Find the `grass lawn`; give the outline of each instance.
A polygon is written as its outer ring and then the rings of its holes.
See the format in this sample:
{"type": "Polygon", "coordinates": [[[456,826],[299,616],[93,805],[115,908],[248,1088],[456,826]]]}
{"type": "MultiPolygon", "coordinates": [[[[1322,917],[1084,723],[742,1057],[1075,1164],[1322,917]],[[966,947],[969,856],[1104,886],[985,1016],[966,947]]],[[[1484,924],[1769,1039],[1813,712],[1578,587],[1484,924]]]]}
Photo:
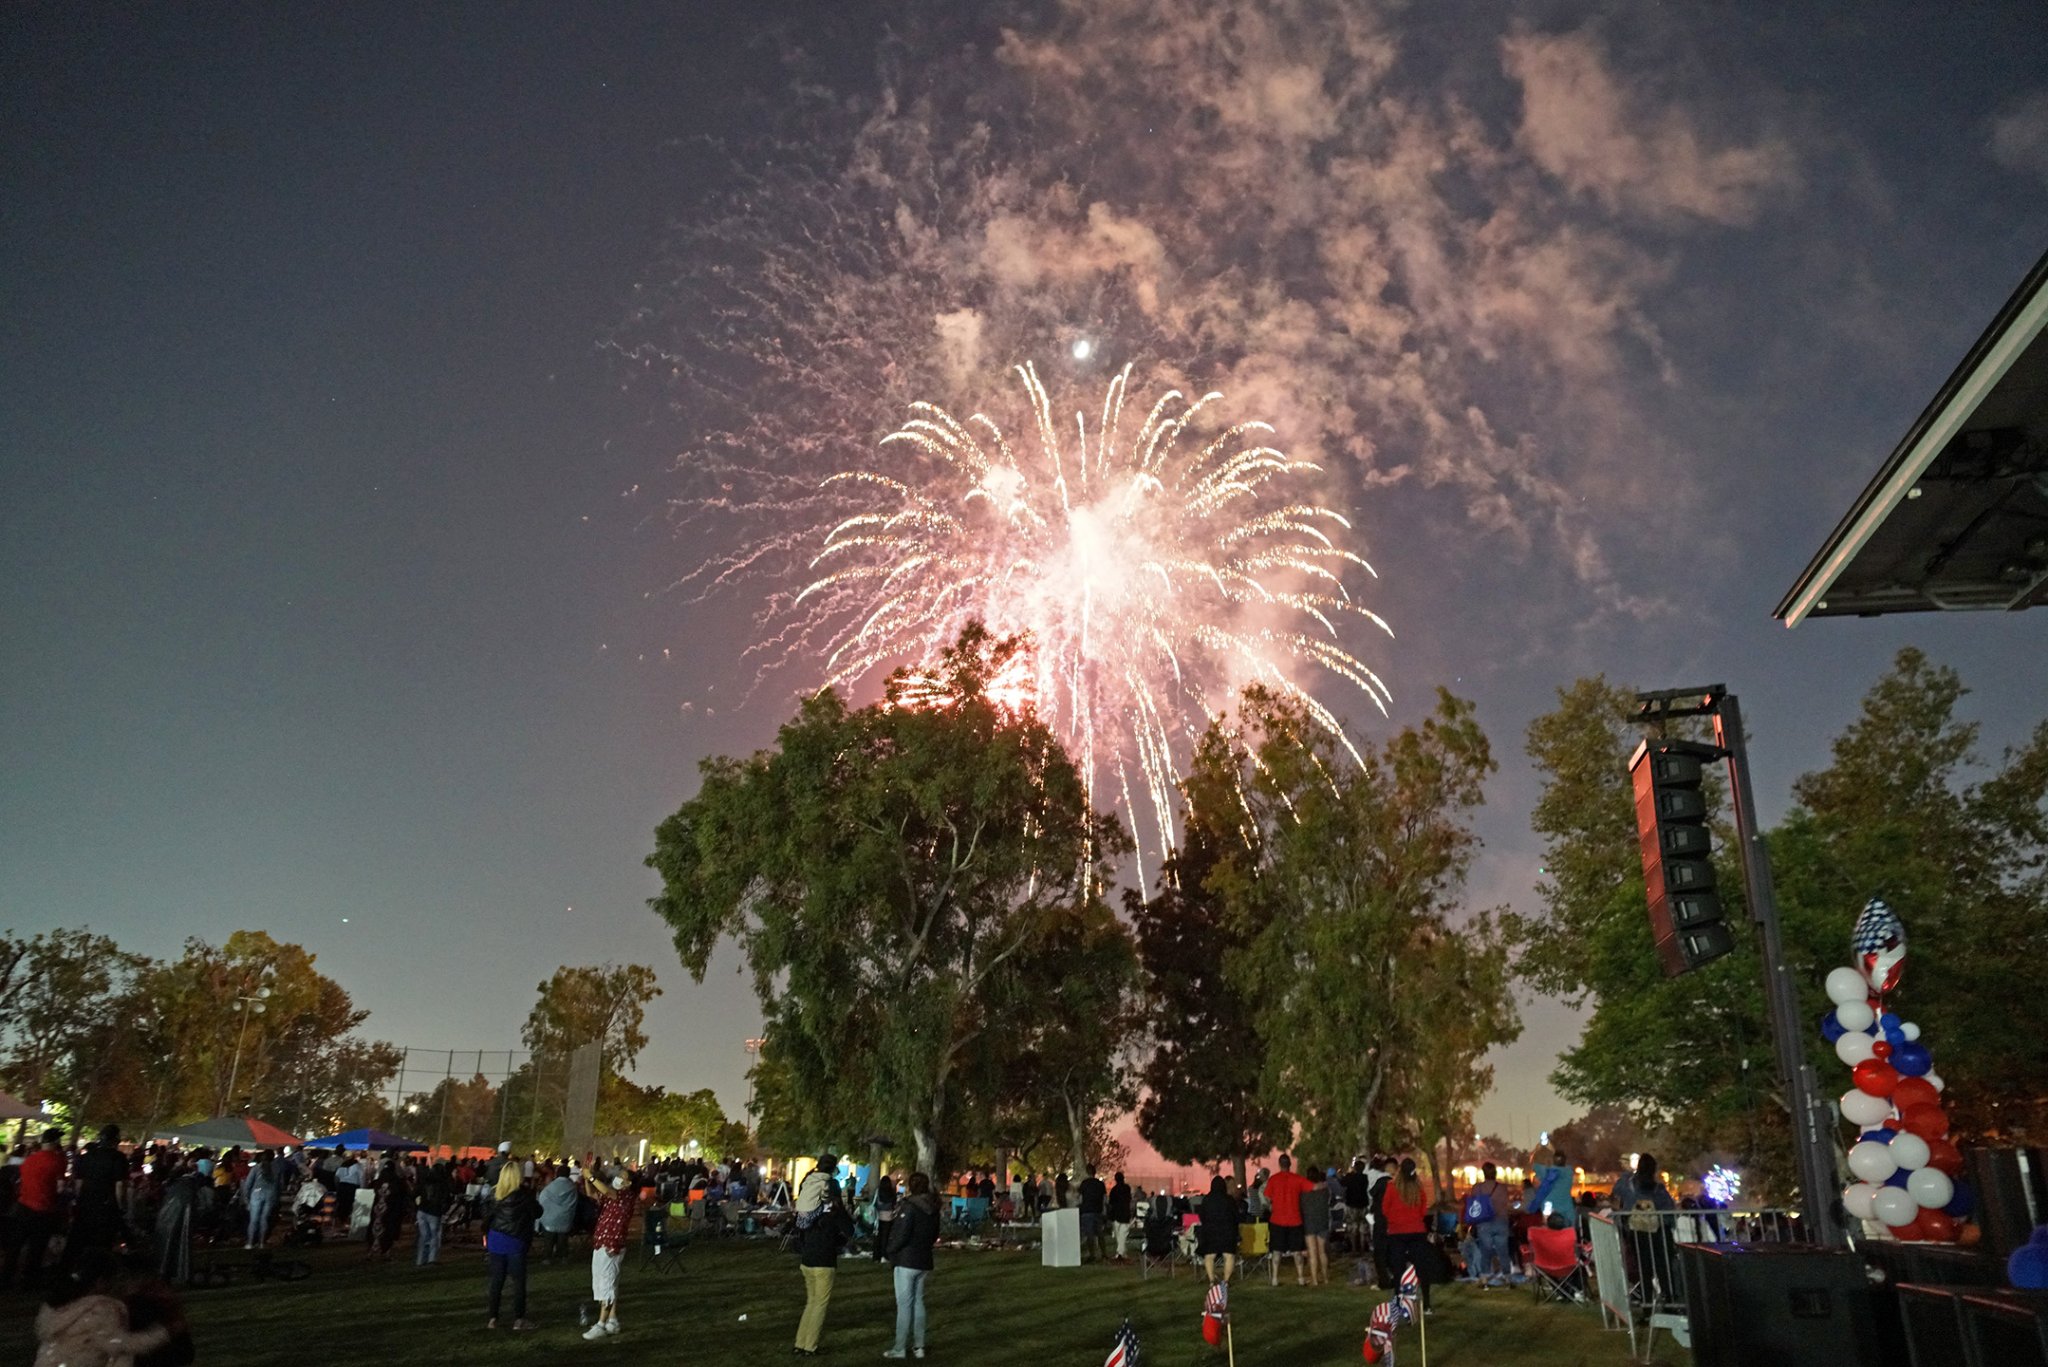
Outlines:
{"type": "MultiPolygon", "coordinates": [[[[588,1254],[559,1266],[536,1265],[530,1279],[530,1315],[541,1327],[526,1336],[484,1329],[484,1259],[473,1249],[447,1250],[441,1267],[419,1271],[407,1264],[367,1265],[358,1246],[317,1250],[312,1278],[293,1283],[248,1283],[191,1293],[186,1299],[203,1367],[442,1367],[450,1363],[686,1364],[707,1367],[787,1361],[803,1296],[794,1258],[757,1243],[718,1243],[688,1249],[679,1272],[644,1272],[637,1247],[630,1251],[619,1298],[623,1333],[595,1344],[579,1340],[576,1303],[588,1293],[588,1254]]],[[[995,1367],[1058,1363],[1097,1367],[1125,1314],[1140,1335],[1147,1367],[1223,1362],[1200,1338],[1202,1283],[1187,1273],[1141,1281],[1134,1266],[1042,1269],[1035,1253],[941,1250],[928,1290],[929,1361],[995,1367]]],[[[1429,1327],[1429,1362],[1443,1366],[1622,1367],[1628,1360],[1626,1335],[1603,1332],[1593,1307],[1536,1306],[1527,1290],[1482,1292],[1456,1286],[1438,1289],[1429,1327]]],[[[1310,1289],[1258,1280],[1232,1288],[1237,1359],[1249,1367],[1359,1362],[1363,1326],[1379,1293],[1337,1285],[1310,1289]]],[[[843,1260],[822,1343],[821,1361],[874,1363],[892,1340],[894,1310],[889,1271],[869,1260],[843,1260]]],[[[0,1303],[0,1362],[27,1363],[33,1355],[32,1302],[16,1293],[0,1303]]],[[[1402,1331],[1398,1362],[1414,1367],[1421,1359],[1413,1327],[1402,1331]]],[[[1683,1365],[1688,1357],[1660,1335],[1659,1362],[1683,1365]]]]}

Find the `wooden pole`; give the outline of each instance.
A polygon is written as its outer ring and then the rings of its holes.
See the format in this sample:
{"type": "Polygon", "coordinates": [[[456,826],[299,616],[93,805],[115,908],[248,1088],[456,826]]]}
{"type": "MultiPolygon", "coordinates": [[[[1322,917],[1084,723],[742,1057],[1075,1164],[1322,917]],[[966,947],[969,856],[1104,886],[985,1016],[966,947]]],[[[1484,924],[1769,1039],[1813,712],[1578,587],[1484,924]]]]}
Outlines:
{"type": "Polygon", "coordinates": [[[1419,1334],[1419,1347],[1423,1367],[1427,1367],[1426,1319],[1423,1290],[1419,1285],[1415,1313],[1419,1334]]]}
{"type": "Polygon", "coordinates": [[[1224,1320],[1226,1331],[1226,1343],[1229,1367],[1234,1367],[1234,1337],[1230,1316],[1226,1313],[1224,1320]]]}

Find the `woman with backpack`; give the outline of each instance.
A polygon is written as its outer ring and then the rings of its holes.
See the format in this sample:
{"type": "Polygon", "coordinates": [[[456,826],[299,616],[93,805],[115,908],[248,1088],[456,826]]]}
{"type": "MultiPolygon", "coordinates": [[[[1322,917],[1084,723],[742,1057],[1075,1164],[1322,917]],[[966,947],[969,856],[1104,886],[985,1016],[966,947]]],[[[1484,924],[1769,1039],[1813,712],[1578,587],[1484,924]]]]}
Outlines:
{"type": "Polygon", "coordinates": [[[1463,1223],[1470,1229],[1476,1253],[1470,1271],[1473,1280],[1482,1286],[1501,1287],[1508,1284],[1510,1228],[1514,1204],[1513,1195],[1498,1179],[1496,1164],[1488,1162],[1483,1165],[1483,1180],[1468,1190],[1461,1212],[1463,1223]]]}
{"type": "Polygon", "coordinates": [[[939,1231],[937,1205],[927,1174],[913,1171],[908,1180],[908,1193],[890,1223],[887,1256],[892,1265],[897,1317],[894,1344],[882,1357],[901,1360],[908,1354],[924,1358],[926,1335],[925,1289],[933,1264],[932,1250],[939,1231]]]}

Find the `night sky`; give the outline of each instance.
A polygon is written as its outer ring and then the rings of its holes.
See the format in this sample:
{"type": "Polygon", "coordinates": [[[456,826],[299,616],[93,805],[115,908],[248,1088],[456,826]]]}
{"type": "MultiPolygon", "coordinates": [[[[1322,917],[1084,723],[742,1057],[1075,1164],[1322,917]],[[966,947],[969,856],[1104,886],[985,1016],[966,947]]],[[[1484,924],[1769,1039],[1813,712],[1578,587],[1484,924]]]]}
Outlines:
{"type": "MultiPolygon", "coordinates": [[[[23,932],[85,923],[157,955],[249,926],[306,945],[371,1014],[370,1032],[423,1050],[512,1048],[537,983],[561,963],[642,960],[662,973],[641,1079],[741,1098],[753,999],[729,951],[691,985],[645,903],[652,827],[694,789],[697,760],[766,743],[789,698],[737,662],[756,602],[742,593],[699,605],[668,589],[701,554],[662,514],[680,421],[603,342],[655,286],[672,227],[745,149],[810,16],[837,15],[827,68],[851,90],[871,83],[881,21],[856,5],[8,7],[0,27],[0,922],[23,932]]],[[[1490,139],[1489,165],[1601,233],[1633,265],[1594,395],[1620,416],[1575,448],[1553,428],[1506,447],[1566,498],[1537,517],[1479,516],[1456,478],[1357,478],[1356,505],[1399,641],[1376,657],[1403,722],[1422,715],[1439,681],[1475,698],[1500,754],[1472,902],[1532,907],[1537,860],[1521,731],[1571,677],[1599,671],[1649,687],[1725,681],[1743,697],[1767,820],[1902,643],[1961,669],[1992,747],[2048,713],[2048,613],[1812,622],[1788,633],[1768,611],[2048,240],[2048,37],[2037,6],[1786,5],[1755,25],[1563,4],[1425,6],[1390,18],[1392,92],[1445,91],[1490,139]]],[[[1479,1120],[1522,1139],[1569,1116],[1543,1079],[1572,1018],[1539,1004],[1479,1120]]],[[[1502,344],[1467,379],[1503,404],[1554,379],[1502,344]]],[[[1170,19],[1176,0],[1119,0],[1170,19]]]]}

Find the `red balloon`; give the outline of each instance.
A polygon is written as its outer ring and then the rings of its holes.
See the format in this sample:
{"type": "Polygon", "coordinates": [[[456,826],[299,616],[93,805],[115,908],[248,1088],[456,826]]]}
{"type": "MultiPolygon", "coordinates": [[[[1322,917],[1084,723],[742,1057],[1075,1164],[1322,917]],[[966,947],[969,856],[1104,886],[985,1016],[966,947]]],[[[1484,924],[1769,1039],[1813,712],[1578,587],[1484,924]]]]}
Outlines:
{"type": "Polygon", "coordinates": [[[1960,1175],[1964,1165],[1962,1156],[1954,1143],[1944,1138],[1929,1141],[1930,1156],[1927,1165],[1941,1171],[1952,1179],[1960,1175]]]}
{"type": "Polygon", "coordinates": [[[1892,1093],[1893,1104],[1902,1111],[1917,1105],[1939,1105],[1939,1092],[1922,1076],[1906,1076],[1901,1077],[1892,1093]]]}
{"type": "Polygon", "coordinates": [[[1220,1321],[1216,1317],[1205,1314],[1202,1319],[1202,1332],[1205,1342],[1211,1346],[1220,1346],[1223,1341],[1223,1333],[1220,1321]]]}
{"type": "Polygon", "coordinates": [[[1902,1116],[1903,1126],[1906,1130],[1920,1136],[1931,1144],[1938,1139],[1946,1139],[1949,1129],[1948,1117],[1939,1106],[1922,1104],[1904,1109],[1902,1116]]]}
{"type": "Polygon", "coordinates": [[[1890,1232],[1893,1236],[1902,1241],[1920,1241],[1926,1238],[1923,1225],[1924,1218],[1928,1212],[1924,1208],[1914,1220],[1904,1225],[1891,1227],[1890,1232]]]}
{"type": "Polygon", "coordinates": [[[1891,1096],[1899,1080],[1899,1074],[1891,1065],[1878,1058],[1870,1058],[1856,1064],[1852,1072],[1853,1081],[1859,1090],[1869,1095],[1882,1098],[1891,1096]]]}
{"type": "MultiPolygon", "coordinates": [[[[1888,1060],[1892,1051],[1892,1046],[1888,1040],[1880,1039],[1873,1044],[1873,1055],[1876,1060],[1888,1060]]],[[[1878,1095],[1884,1095],[1884,1093],[1872,1093],[1878,1095]]]]}
{"type": "Polygon", "coordinates": [[[1959,1235],[1958,1222],[1943,1210],[1928,1208],[1921,1211],[1915,1222],[1923,1237],[1928,1241],[1942,1243],[1953,1243],[1959,1235]]]}

